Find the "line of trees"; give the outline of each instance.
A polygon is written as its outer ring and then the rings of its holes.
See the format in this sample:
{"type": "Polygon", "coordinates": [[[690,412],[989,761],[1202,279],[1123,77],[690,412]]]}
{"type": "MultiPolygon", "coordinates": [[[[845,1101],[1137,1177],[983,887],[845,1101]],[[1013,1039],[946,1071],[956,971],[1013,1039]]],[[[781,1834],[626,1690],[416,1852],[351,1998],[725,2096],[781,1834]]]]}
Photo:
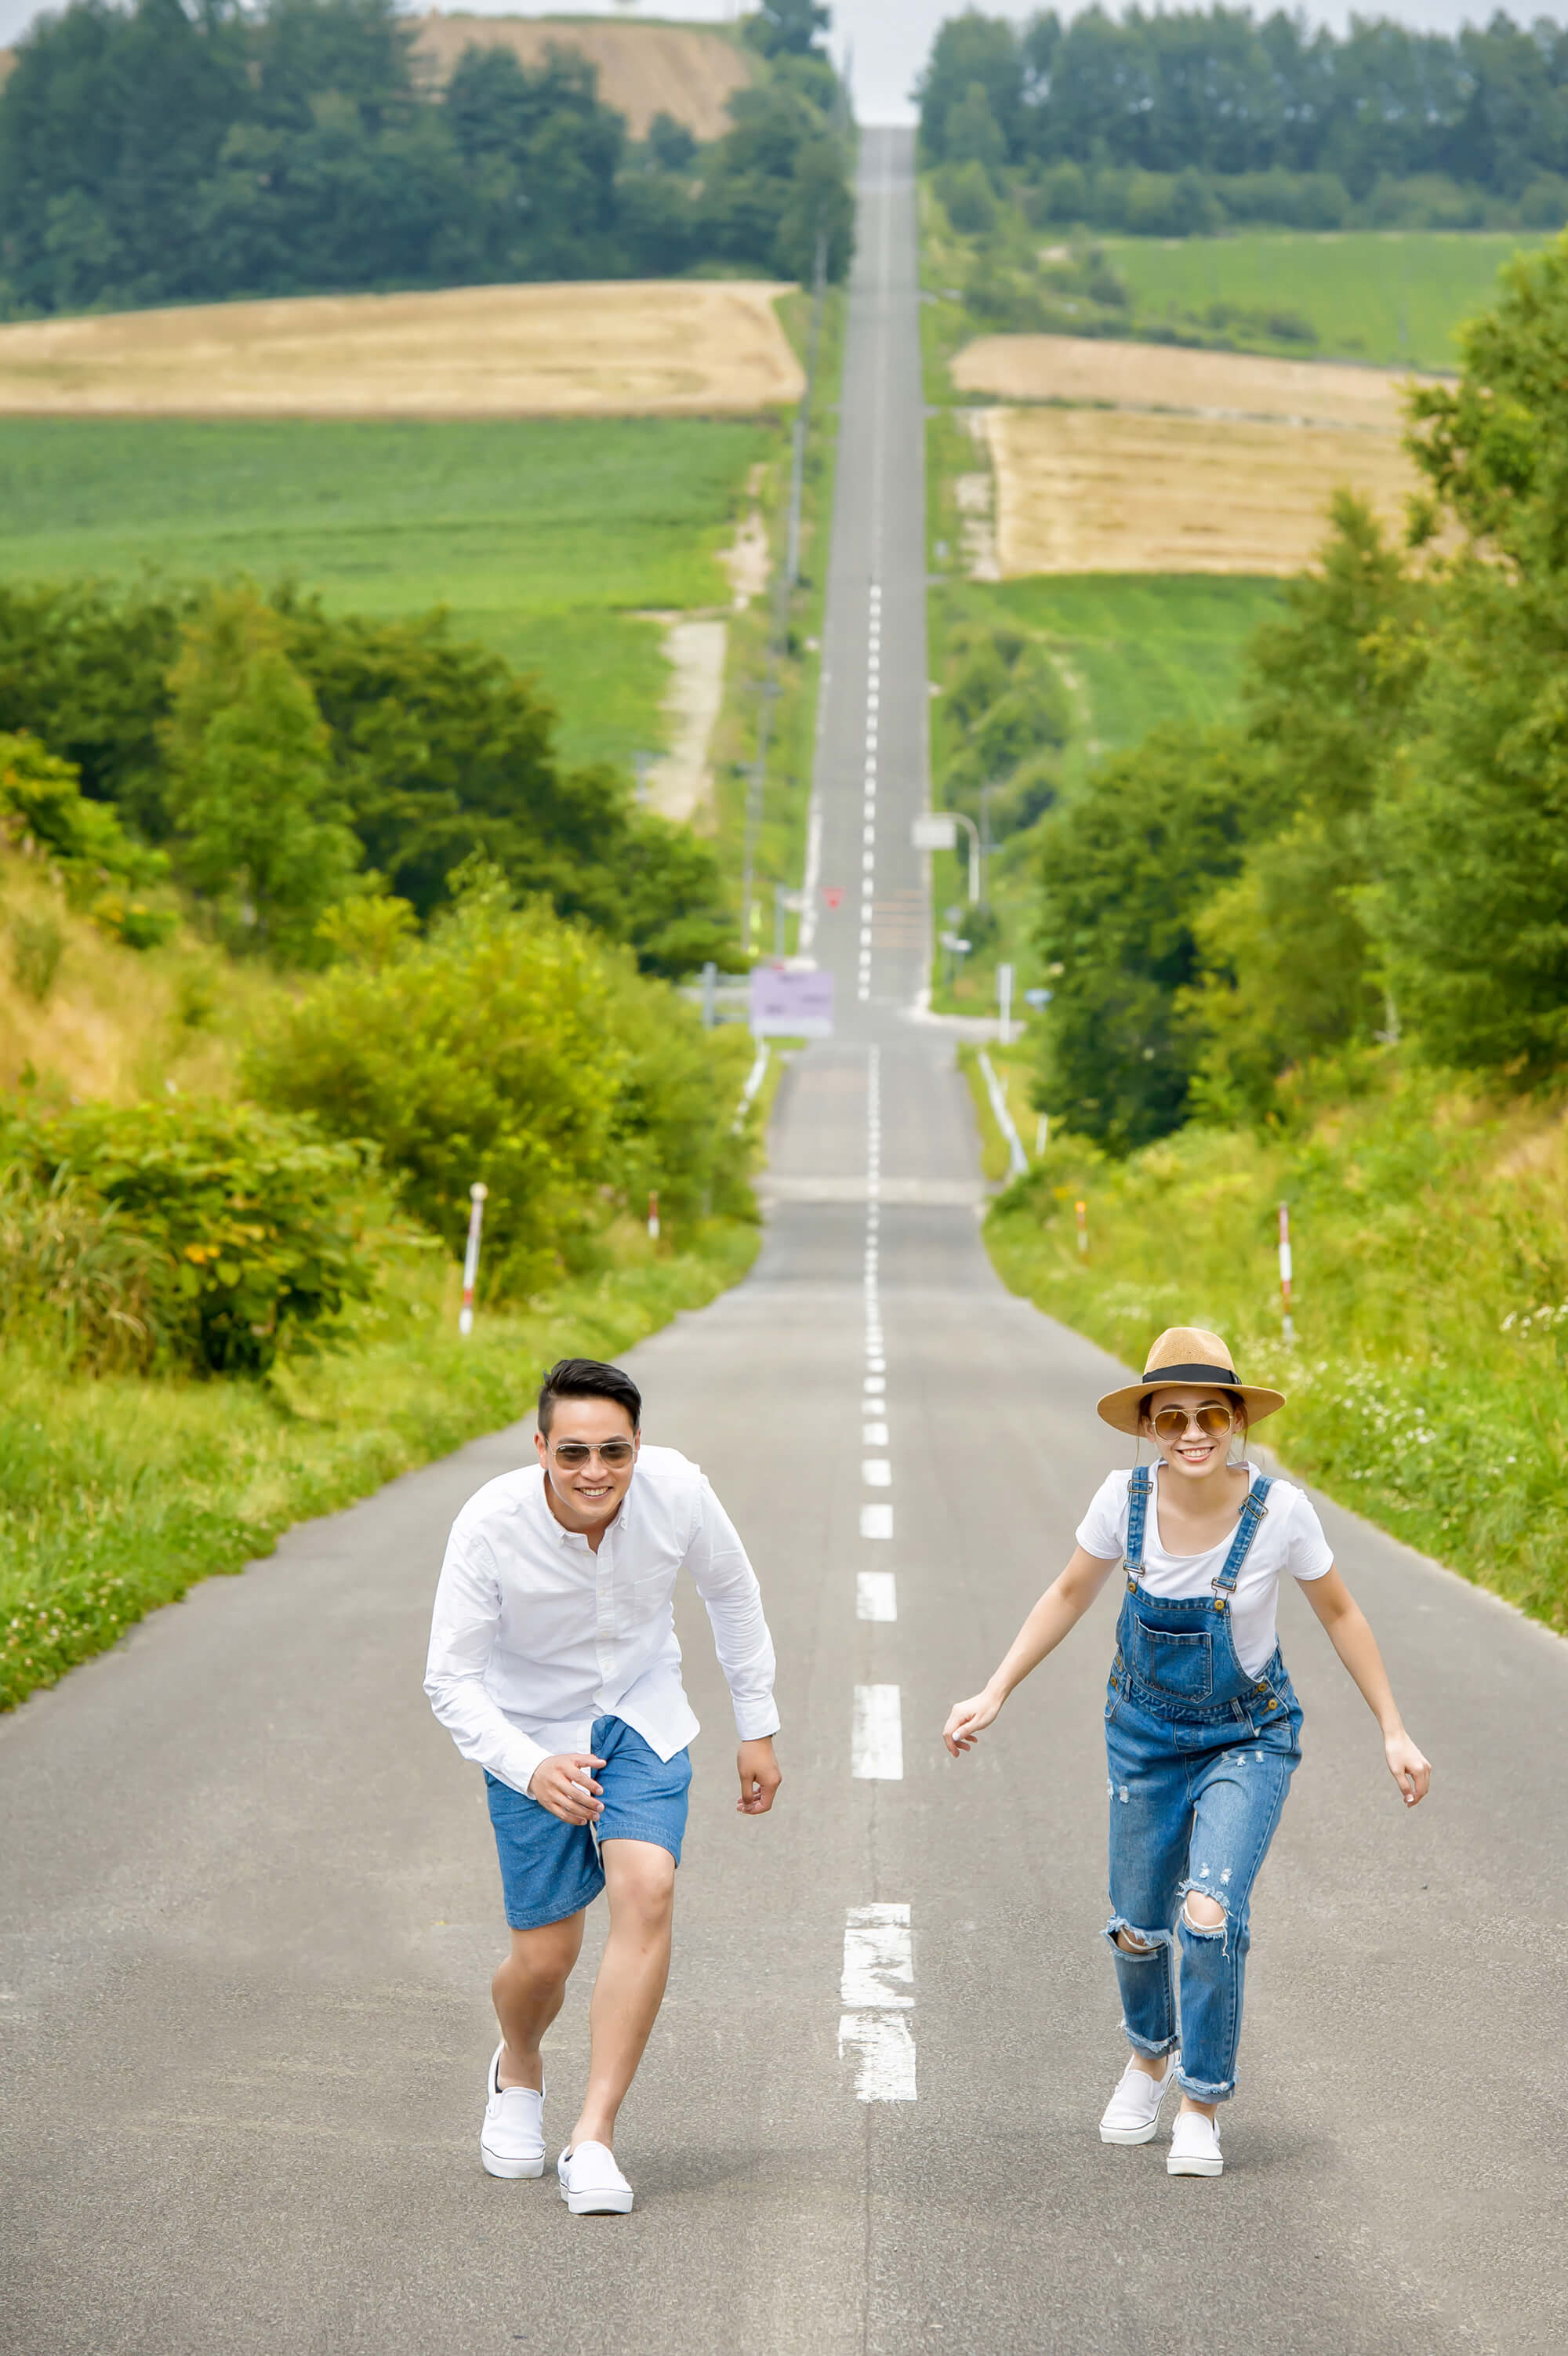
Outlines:
{"type": "Polygon", "coordinates": [[[853,213],[840,91],[819,41],[826,12],[804,0],[776,0],[749,23],[753,47],[768,60],[760,82],[732,101],[732,129],[702,149],[683,124],[660,115],[641,143],[598,95],[595,69],[564,46],[532,70],[505,49],[470,48],[439,96],[421,94],[410,62],[414,29],[389,0],[75,0],[27,34],[0,98],[0,317],[269,294],[506,281],[676,274],[702,265],[807,278],[821,235],[835,281],[848,266],[853,213]]]}
{"type": "Polygon", "coordinates": [[[1040,1081],[1042,1105],[1077,1131],[1125,1152],[1197,1117],[1223,1123],[1279,1118],[1315,1067],[1343,1089],[1404,1033],[1430,1061],[1525,1089],[1555,1078],[1568,1054],[1568,239],[1508,266],[1498,307],[1466,331],[1459,383],[1413,393],[1408,444],[1426,482],[1402,546],[1348,493],[1336,501],[1321,568],[1291,587],[1284,616],[1262,628],[1251,650],[1242,726],[1164,729],[1107,765],[1045,821],[1039,947],[1054,982],[1040,1081]]]}
{"type": "Polygon", "coordinates": [[[0,804],[73,874],[100,873],[104,919],[134,945],[166,932],[145,895],[159,873],[182,891],[205,928],[231,950],[285,965],[322,963],[321,916],[345,896],[390,891],[424,924],[448,900],[450,876],[478,857],[521,899],[534,898],[632,950],[643,971],[673,978],[735,953],[726,894],[714,853],[688,830],[634,807],[625,780],[609,766],[565,767],[554,748],[554,713],[533,686],[485,649],[453,639],[441,615],[395,622],[327,615],[317,600],[284,587],[269,596],[244,582],[198,588],[113,590],[91,583],[0,588],[0,733],[33,749],[10,762],[0,804]]]}
{"type": "Polygon", "coordinates": [[[1330,227],[1380,190],[1423,178],[1498,196],[1559,224],[1568,200],[1568,31],[1542,18],[1525,27],[1502,13],[1451,36],[1357,16],[1343,37],[1281,11],[1260,19],[1249,8],[1129,10],[1120,18],[1095,5],[1066,24],[1052,11],[1019,23],[971,11],[941,26],[919,87],[921,151],[928,164],[1018,168],[1053,186],[1048,217],[1094,219],[1095,174],[1104,176],[1104,198],[1126,204],[1129,172],[1186,179],[1187,220],[1178,229],[1162,217],[1158,234],[1216,227],[1230,215],[1227,187],[1243,184],[1234,218],[1271,217],[1330,227]]]}

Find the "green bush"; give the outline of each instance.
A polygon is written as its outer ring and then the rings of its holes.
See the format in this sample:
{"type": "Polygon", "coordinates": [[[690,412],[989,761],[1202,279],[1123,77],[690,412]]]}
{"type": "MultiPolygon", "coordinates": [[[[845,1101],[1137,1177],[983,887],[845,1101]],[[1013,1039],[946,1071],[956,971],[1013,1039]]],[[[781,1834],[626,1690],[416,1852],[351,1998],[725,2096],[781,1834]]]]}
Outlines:
{"type": "Polygon", "coordinates": [[[994,229],[998,216],[997,201],[989,175],[982,162],[974,160],[943,166],[937,177],[937,189],[953,227],[965,236],[983,236],[994,229]]]}
{"type": "Polygon", "coordinates": [[[165,874],[166,862],[128,837],[114,809],[82,795],[78,766],[49,753],[31,734],[0,732],[0,837],[54,871],[77,905],[89,904],[106,884],[146,885],[165,874]]]}
{"type": "Polygon", "coordinates": [[[202,1372],[251,1375],[265,1373],[281,1354],[306,1352],[332,1335],[335,1323],[350,1304],[370,1298],[374,1272],[362,1241],[370,1159],[363,1146],[327,1141],[312,1124],[244,1106],[214,1104],[117,1107],[92,1105],[0,1125],[0,1156],[84,1219],[96,1208],[114,1218],[101,1233],[139,1238],[148,1250],[145,1321],[161,1358],[202,1372]]]}
{"type": "Polygon", "coordinates": [[[359,911],[328,926],[344,958],[292,1004],[250,1056],[251,1084],[268,1103],[315,1116],[336,1135],[372,1139],[409,1206],[456,1251],[466,1229],[472,1183],[486,1183],[489,1288],[526,1293],[581,1248],[611,1215],[651,1186],[682,1204],[717,1194],[737,1208],[742,1148],[730,1133],[731,1101],[693,1011],[666,985],[640,979],[629,955],[562,922],[542,904],[517,912],[498,873],[472,870],[455,908],[419,940],[406,925],[359,911]]]}

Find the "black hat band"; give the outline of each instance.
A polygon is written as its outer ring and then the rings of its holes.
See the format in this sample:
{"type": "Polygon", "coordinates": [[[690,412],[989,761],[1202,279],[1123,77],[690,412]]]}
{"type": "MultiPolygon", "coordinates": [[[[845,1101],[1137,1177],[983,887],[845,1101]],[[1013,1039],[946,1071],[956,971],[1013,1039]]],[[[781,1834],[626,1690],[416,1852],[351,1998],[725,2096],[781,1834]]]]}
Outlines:
{"type": "Polygon", "coordinates": [[[1155,1387],[1167,1385],[1211,1383],[1222,1387],[1242,1387],[1233,1371],[1208,1365],[1184,1364],[1144,1370],[1143,1380],[1145,1385],[1155,1387]]]}

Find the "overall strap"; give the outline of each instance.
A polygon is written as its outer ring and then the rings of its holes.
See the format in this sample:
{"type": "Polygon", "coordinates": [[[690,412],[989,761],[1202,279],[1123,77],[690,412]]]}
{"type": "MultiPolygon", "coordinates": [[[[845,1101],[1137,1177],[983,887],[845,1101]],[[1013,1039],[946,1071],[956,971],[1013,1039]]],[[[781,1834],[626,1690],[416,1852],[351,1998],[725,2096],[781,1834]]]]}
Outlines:
{"type": "Polygon", "coordinates": [[[1148,1467],[1140,1465],[1132,1473],[1128,1485],[1129,1509],[1124,1569],[1129,1589],[1135,1587],[1142,1569],[1145,1525],[1150,1494],[1150,1472],[1148,1467]]]}
{"type": "Polygon", "coordinates": [[[1253,1483],[1242,1507],[1235,1536],[1226,1560],[1216,1580],[1213,1592],[1216,1608],[1223,1612],[1235,1589],[1239,1576],[1261,1522],[1268,1511],[1266,1500],[1272,1483],[1271,1477],[1261,1476],[1253,1483]]]}

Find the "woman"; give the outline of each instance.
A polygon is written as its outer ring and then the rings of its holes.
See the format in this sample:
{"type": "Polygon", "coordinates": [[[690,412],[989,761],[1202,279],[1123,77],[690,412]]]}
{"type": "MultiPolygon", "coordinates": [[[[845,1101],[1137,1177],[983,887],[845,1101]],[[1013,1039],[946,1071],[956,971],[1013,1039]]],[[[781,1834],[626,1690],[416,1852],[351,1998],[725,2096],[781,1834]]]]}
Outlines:
{"type": "Polygon", "coordinates": [[[1427,1794],[1431,1766],[1404,1730],[1371,1630],[1340,1579],[1313,1506],[1301,1489],[1230,1457],[1230,1442],[1284,1403],[1281,1392],[1239,1383],[1223,1341],[1201,1329],[1170,1329],[1153,1344],[1143,1380],[1100,1399],[1097,1412],[1113,1429],[1155,1442],[1159,1462],[1109,1476],[1091,1503],[1069,1563],[1035,1607],[986,1688],[951,1709],[943,1740],[954,1758],[969,1751],[1013,1691],[1070,1632],[1120,1562],[1127,1576],[1104,1714],[1110,1776],[1110,1924],[1131,2058],[1100,2124],[1106,2143],[1149,2142],[1173,2076],[1183,2092],[1166,2166],[1172,2175],[1219,2176],[1222,2167],[1216,2107],[1233,2094],[1251,1892],[1299,1760],[1302,1716],[1274,1639],[1279,1576],[1296,1578],[1382,1730],[1387,1764],[1410,1807],[1427,1794]]]}

